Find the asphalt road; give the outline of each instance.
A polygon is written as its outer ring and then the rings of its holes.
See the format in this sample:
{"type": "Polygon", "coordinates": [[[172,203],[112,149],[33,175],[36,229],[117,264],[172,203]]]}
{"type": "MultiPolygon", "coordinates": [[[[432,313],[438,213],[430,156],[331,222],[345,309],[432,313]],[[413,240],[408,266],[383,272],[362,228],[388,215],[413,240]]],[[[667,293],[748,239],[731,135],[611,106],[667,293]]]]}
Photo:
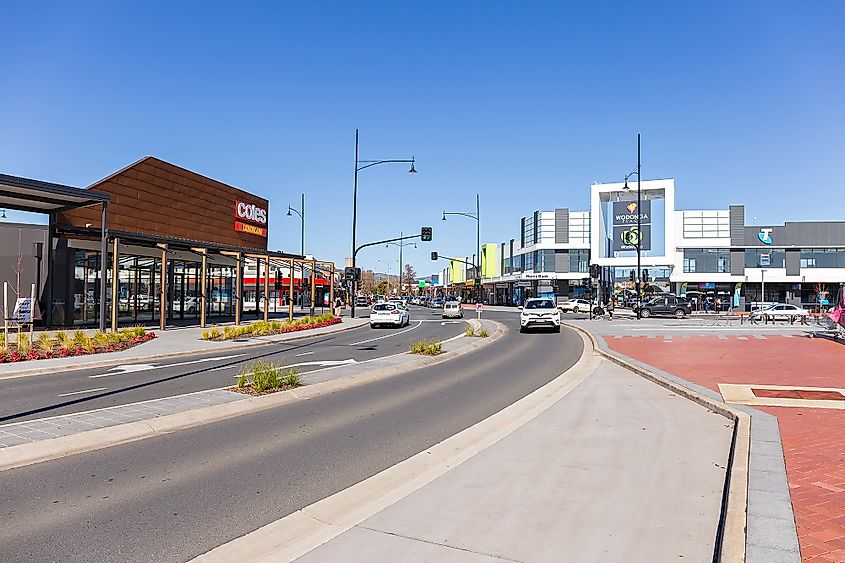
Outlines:
{"type": "Polygon", "coordinates": [[[500,318],[512,329],[505,339],[455,360],[298,403],[137,442],[3,472],[0,496],[0,561],[167,561],[186,560],[343,489],[417,453],[504,408],[562,373],[582,355],[581,338],[572,332],[518,334],[517,318],[511,314],[488,313],[486,318],[500,318]]]}
{"type": "Polygon", "coordinates": [[[411,341],[422,339],[443,340],[462,333],[467,325],[461,320],[442,320],[438,310],[414,307],[411,312],[412,323],[406,328],[363,328],[293,341],[246,348],[241,351],[215,352],[168,359],[153,360],[146,364],[137,362],[114,368],[99,368],[44,375],[37,375],[0,381],[0,423],[18,422],[166,397],[232,385],[244,366],[257,359],[279,362],[287,366],[294,365],[302,372],[324,368],[335,362],[354,360],[358,362],[408,351],[411,341]]]}

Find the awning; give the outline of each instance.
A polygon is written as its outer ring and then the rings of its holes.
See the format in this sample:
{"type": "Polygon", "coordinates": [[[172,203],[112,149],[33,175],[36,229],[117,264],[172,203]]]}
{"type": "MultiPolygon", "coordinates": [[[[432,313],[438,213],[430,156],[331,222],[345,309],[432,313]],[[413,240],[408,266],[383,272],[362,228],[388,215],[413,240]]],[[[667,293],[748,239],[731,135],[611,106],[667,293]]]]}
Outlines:
{"type": "Polygon", "coordinates": [[[110,201],[110,195],[94,191],[58,184],[3,174],[0,174],[0,208],[12,209],[40,213],[61,212],[66,210],[98,204],[110,201]]]}

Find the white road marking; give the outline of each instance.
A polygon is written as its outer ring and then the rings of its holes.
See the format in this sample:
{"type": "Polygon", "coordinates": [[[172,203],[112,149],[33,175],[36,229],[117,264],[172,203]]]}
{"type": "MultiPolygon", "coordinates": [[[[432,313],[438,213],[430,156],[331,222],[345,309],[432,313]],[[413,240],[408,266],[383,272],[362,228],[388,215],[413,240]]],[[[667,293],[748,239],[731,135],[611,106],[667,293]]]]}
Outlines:
{"type": "Polygon", "coordinates": [[[187,361],[161,365],[147,364],[131,364],[118,366],[110,369],[108,373],[89,376],[92,379],[124,374],[134,372],[155,370],[160,369],[215,361],[219,361],[237,358],[246,354],[236,354],[234,355],[224,356],[187,361]]]}
{"type": "Polygon", "coordinates": [[[414,329],[418,328],[422,324],[422,320],[418,320],[416,325],[401,331],[370,339],[350,344],[348,346],[354,346],[367,343],[372,342],[383,339],[388,338],[402,334],[414,329]]]}
{"type": "Polygon", "coordinates": [[[95,388],[97,389],[92,389],[73,392],[61,394],[58,395],[58,397],[64,397],[82,394],[90,393],[107,390],[107,388],[95,388]]]}
{"type": "MultiPolygon", "coordinates": [[[[281,368],[287,368],[307,366],[323,366],[336,367],[344,365],[349,365],[359,363],[353,359],[348,359],[346,360],[329,360],[317,361],[303,362],[292,364],[282,365],[281,368]]],[[[236,378],[240,376],[240,374],[233,376],[236,378]]]]}
{"type": "Polygon", "coordinates": [[[298,357],[308,355],[310,355],[314,353],[313,351],[308,351],[310,352],[299,353],[301,354],[297,354],[293,357],[298,357]]]}

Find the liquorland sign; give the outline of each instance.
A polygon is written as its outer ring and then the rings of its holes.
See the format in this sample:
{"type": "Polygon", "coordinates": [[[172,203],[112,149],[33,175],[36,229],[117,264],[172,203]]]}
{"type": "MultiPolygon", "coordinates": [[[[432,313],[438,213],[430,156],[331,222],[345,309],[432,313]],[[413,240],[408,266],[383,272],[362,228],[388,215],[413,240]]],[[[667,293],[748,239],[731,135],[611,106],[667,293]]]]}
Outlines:
{"type": "Polygon", "coordinates": [[[241,232],[263,237],[267,238],[267,229],[266,227],[268,218],[266,209],[257,205],[235,200],[235,219],[234,228],[236,232],[241,232]]]}

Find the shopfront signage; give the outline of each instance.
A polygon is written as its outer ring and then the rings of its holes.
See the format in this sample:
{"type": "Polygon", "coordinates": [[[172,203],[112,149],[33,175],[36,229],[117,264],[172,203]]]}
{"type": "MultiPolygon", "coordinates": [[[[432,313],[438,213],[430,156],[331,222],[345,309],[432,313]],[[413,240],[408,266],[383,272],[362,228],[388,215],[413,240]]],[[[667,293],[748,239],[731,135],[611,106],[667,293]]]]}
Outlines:
{"type": "Polygon", "coordinates": [[[245,203],[241,201],[235,200],[235,217],[238,219],[259,225],[267,225],[267,210],[254,204],[245,203]]]}
{"type": "Polygon", "coordinates": [[[639,228],[635,225],[631,226],[613,226],[614,249],[620,251],[635,250],[639,247],[643,251],[651,249],[650,244],[651,240],[651,225],[643,224],[639,228]]]}
{"type": "Polygon", "coordinates": [[[266,238],[267,236],[267,230],[266,228],[241,222],[242,221],[235,221],[234,227],[236,232],[240,232],[254,235],[266,238]]]}
{"type": "Polygon", "coordinates": [[[758,238],[763,244],[770,245],[773,243],[772,233],[774,229],[770,228],[761,228],[758,234],[758,238]]]}
{"type": "Polygon", "coordinates": [[[644,200],[639,203],[635,202],[613,202],[613,226],[628,225],[636,225],[639,217],[639,224],[650,224],[651,206],[651,200],[644,200]]]}
{"type": "Polygon", "coordinates": [[[521,278],[528,279],[548,279],[549,275],[545,273],[523,273],[521,278]]]}
{"type": "Polygon", "coordinates": [[[515,287],[532,287],[532,282],[528,281],[519,281],[514,283],[515,287]]]}
{"type": "Polygon", "coordinates": [[[506,283],[498,283],[496,284],[495,285],[496,289],[506,289],[508,288],[508,284],[506,283]]]}

